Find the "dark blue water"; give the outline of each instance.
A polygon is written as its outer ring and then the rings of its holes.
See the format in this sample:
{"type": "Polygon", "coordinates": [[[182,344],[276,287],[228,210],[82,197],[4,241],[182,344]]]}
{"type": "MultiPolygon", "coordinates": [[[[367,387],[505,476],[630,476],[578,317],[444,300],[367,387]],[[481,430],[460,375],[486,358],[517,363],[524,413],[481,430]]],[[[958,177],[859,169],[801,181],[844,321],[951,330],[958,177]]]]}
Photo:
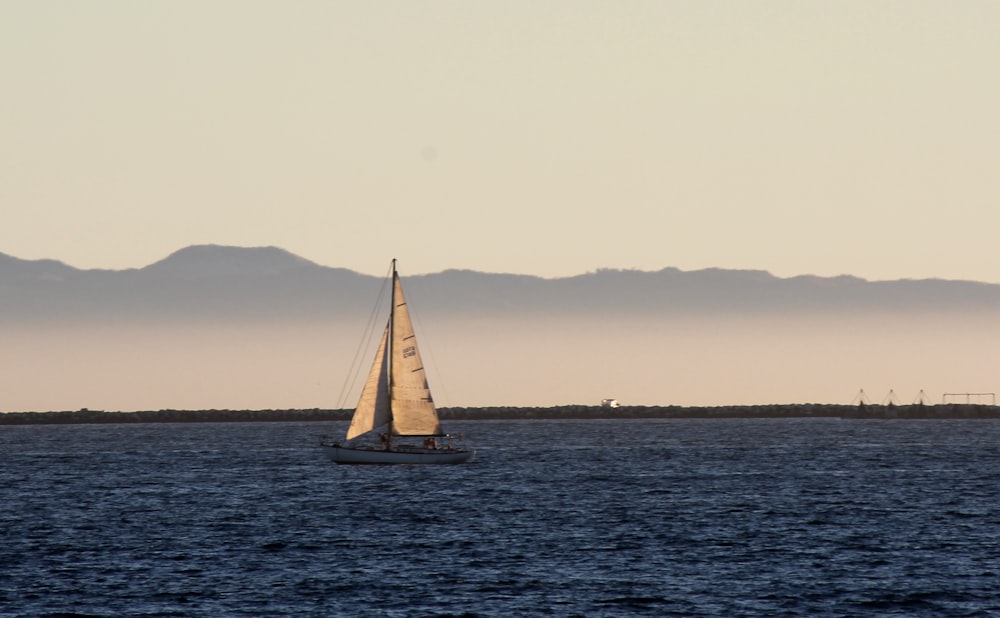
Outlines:
{"type": "Polygon", "coordinates": [[[1000,421],[646,420],[641,421],[502,421],[451,423],[480,451],[476,463],[452,467],[343,467],[325,461],[316,445],[320,432],[341,433],[344,426],[311,423],[184,424],[0,427],[0,616],[562,616],[1000,616],[1000,421]]]}

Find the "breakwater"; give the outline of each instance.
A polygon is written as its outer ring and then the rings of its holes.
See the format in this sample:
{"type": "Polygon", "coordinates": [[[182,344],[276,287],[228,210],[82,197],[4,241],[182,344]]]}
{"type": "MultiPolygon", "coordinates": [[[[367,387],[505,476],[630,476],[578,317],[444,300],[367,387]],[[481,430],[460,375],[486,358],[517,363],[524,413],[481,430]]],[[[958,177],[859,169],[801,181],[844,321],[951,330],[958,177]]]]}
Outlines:
{"type": "MultiPolygon", "coordinates": [[[[770,405],[698,406],[629,406],[606,408],[600,406],[570,405],[546,407],[450,407],[438,409],[441,420],[506,420],[551,419],[579,420],[590,419],[663,419],[707,418],[728,419],[755,418],[832,418],[855,419],[978,419],[1000,418],[1000,406],[967,404],[913,405],[866,405],[860,406],[829,404],[774,404],[770,405]]],[[[83,409],[72,411],[22,412],[0,413],[0,425],[128,423],[347,421],[354,410],[348,409],[317,409],[221,410],[166,410],[121,412],[83,409]]]]}

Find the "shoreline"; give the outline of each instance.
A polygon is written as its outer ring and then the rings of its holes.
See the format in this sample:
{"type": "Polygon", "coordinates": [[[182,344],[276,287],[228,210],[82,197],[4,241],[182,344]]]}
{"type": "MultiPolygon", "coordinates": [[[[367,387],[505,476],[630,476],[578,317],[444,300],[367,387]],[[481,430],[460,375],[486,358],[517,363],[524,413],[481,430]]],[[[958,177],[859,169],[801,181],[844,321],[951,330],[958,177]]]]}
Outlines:
{"type": "MultiPolygon", "coordinates": [[[[1000,406],[972,404],[898,405],[780,404],[764,405],[700,406],[622,406],[614,409],[599,406],[569,405],[546,407],[448,407],[437,410],[442,421],[511,420],[704,419],[819,418],[860,419],[1000,419],[1000,406]]],[[[164,410],[120,412],[83,409],[74,411],[20,412],[0,413],[0,425],[98,424],[111,423],[244,422],[348,421],[354,409],[316,409],[219,410],[164,410]]]]}

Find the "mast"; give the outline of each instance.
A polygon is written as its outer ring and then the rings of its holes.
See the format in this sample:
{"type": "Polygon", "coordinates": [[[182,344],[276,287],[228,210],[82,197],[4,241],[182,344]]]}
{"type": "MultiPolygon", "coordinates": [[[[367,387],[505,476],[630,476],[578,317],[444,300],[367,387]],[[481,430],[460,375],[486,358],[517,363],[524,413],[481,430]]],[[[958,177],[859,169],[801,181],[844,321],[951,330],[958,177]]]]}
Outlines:
{"type": "Polygon", "coordinates": [[[396,269],[396,258],[391,259],[391,281],[389,327],[386,350],[387,358],[387,378],[389,418],[387,429],[387,450],[392,450],[393,428],[393,399],[392,395],[393,391],[393,344],[395,312],[397,300],[395,295],[397,274],[396,269]]]}

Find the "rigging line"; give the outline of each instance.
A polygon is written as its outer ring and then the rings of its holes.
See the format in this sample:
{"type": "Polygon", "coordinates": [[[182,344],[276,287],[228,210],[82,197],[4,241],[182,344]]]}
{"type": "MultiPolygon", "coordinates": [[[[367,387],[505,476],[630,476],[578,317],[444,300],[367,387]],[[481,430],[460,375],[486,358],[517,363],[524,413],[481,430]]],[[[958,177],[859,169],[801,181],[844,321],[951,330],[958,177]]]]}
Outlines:
{"type": "MultiPolygon", "coordinates": [[[[435,375],[435,380],[434,391],[443,393],[445,401],[451,401],[449,392],[435,358],[434,351],[428,342],[431,338],[425,336],[420,345],[422,360],[425,352],[429,358],[431,366],[435,375]]],[[[427,333],[419,314],[411,309],[410,312],[411,319],[416,323],[418,329],[422,332],[427,333]]],[[[429,364],[424,360],[424,366],[425,380],[429,380],[425,367],[429,364]]],[[[438,401],[435,398],[434,403],[437,408],[438,401]]]]}
{"type": "Polygon", "coordinates": [[[377,324],[377,319],[386,296],[386,292],[391,278],[391,267],[388,275],[382,279],[382,283],[374,305],[368,317],[367,322],[355,352],[350,367],[343,384],[337,402],[336,409],[343,409],[352,386],[357,383],[358,376],[364,365],[362,355],[370,346],[377,324]]]}

